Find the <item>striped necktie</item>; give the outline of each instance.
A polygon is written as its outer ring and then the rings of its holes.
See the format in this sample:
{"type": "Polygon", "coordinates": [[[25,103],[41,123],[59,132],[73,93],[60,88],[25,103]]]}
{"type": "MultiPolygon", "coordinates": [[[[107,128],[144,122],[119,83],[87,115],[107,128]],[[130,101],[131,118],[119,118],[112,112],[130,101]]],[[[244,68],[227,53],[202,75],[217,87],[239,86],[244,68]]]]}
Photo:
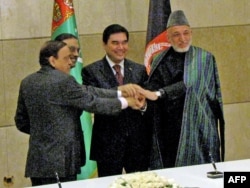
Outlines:
{"type": "Polygon", "coordinates": [[[121,66],[119,65],[114,65],[113,67],[116,73],[115,76],[117,80],[117,82],[120,84],[118,85],[123,85],[123,77],[121,73],[121,66]]]}

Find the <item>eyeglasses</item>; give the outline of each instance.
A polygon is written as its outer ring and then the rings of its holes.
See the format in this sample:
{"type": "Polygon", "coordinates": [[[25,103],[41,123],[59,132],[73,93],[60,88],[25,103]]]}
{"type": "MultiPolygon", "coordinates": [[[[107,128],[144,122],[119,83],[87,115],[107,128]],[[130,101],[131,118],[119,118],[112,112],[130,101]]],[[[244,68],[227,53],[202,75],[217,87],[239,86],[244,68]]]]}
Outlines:
{"type": "Polygon", "coordinates": [[[73,52],[78,52],[79,53],[80,52],[80,48],[78,48],[74,46],[69,46],[70,51],[73,52]]]}

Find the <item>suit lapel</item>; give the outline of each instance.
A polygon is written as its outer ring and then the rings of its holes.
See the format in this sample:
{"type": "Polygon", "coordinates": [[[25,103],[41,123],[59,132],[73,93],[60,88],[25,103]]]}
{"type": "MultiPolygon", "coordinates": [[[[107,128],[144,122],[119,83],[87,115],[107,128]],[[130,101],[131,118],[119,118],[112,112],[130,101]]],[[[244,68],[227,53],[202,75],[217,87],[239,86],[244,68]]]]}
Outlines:
{"type": "Polygon", "coordinates": [[[100,70],[106,79],[108,84],[109,82],[110,84],[110,86],[113,87],[118,86],[118,84],[116,80],[115,76],[112,69],[107,61],[105,57],[104,57],[103,61],[105,62],[102,64],[103,66],[100,70]]]}
{"type": "MultiPolygon", "coordinates": [[[[113,87],[118,86],[118,84],[116,80],[115,76],[112,69],[107,61],[105,57],[104,56],[103,62],[104,62],[100,68],[99,66],[99,74],[102,74],[103,76],[107,81],[107,83],[110,83],[110,86],[113,87]]],[[[123,83],[125,84],[134,82],[133,81],[133,71],[134,67],[125,59],[124,64],[124,78],[123,83]]]]}
{"type": "Polygon", "coordinates": [[[124,84],[131,83],[133,82],[133,67],[125,58],[124,65],[124,84]]]}

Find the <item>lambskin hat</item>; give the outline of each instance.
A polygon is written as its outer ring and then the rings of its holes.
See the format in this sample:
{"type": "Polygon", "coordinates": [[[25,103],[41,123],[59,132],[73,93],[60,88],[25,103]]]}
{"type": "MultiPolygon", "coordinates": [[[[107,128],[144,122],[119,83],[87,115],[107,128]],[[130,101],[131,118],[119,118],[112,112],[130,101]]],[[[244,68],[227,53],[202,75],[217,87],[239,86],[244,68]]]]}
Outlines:
{"type": "Polygon", "coordinates": [[[167,28],[174,26],[185,25],[186,25],[190,26],[186,17],[183,11],[181,10],[177,10],[173,12],[172,12],[169,17],[167,24],[167,28]]]}

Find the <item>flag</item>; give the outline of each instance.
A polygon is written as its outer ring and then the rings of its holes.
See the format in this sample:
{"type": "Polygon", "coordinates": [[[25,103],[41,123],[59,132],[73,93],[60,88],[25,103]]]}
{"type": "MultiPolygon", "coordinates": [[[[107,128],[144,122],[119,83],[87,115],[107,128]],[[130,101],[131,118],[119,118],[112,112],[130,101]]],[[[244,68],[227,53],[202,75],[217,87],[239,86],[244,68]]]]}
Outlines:
{"type": "Polygon", "coordinates": [[[170,15],[171,11],[170,0],[150,0],[148,18],[147,34],[146,39],[146,46],[144,58],[144,64],[146,67],[148,73],[150,72],[152,60],[161,52],[166,49],[170,48],[170,44],[167,39],[166,27],[169,15],[170,15]]]}
{"type": "MultiPolygon", "coordinates": [[[[56,38],[59,35],[63,33],[69,33],[74,35],[78,38],[79,38],[77,29],[75,16],[73,4],[73,0],[54,0],[53,14],[52,21],[52,37],[51,35],[52,40],[56,38]]],[[[81,172],[82,173],[77,176],[77,180],[90,178],[98,176],[97,175],[97,166],[95,161],[93,161],[89,160],[90,147],[90,143],[92,134],[92,119],[91,114],[87,112],[83,112],[82,116],[80,117],[82,126],[82,128],[84,131],[84,138],[86,153],[86,162],[85,166],[81,168],[81,172]]],[[[81,71],[83,66],[81,50],[79,53],[79,57],[74,68],[71,69],[70,74],[75,77],[78,83],[82,84],[82,82],[81,71]]],[[[79,45],[80,47],[80,42],[79,45]]]]}
{"type": "MultiPolygon", "coordinates": [[[[166,27],[169,15],[171,14],[170,0],[150,0],[149,5],[148,22],[146,40],[146,45],[144,57],[144,64],[146,68],[148,75],[153,65],[152,64],[153,59],[161,52],[169,48],[170,44],[167,39],[166,27]]],[[[160,167],[162,167],[162,161],[159,149],[158,147],[157,132],[154,127],[153,125],[152,145],[150,157],[150,165],[151,169],[156,169],[160,167]]]]}

